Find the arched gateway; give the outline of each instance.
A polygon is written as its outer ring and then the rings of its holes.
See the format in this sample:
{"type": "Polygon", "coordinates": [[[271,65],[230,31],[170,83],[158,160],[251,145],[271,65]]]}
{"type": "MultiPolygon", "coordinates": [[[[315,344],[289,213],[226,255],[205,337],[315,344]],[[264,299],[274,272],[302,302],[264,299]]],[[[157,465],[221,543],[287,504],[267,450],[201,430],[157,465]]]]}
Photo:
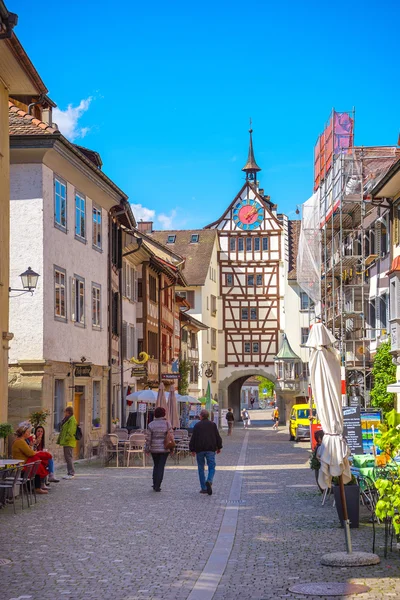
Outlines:
{"type": "Polygon", "coordinates": [[[240,368],[236,369],[228,376],[223,380],[219,382],[219,386],[218,397],[223,408],[232,407],[236,421],[240,416],[240,394],[242,386],[247,379],[252,376],[262,376],[268,379],[274,383],[276,382],[276,377],[273,368],[240,368]]]}

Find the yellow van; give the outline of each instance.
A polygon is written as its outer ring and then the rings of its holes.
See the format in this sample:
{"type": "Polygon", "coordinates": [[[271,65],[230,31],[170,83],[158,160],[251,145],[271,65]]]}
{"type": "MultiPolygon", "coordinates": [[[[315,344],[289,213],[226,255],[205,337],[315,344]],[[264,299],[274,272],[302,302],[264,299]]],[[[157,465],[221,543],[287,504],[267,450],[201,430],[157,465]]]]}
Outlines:
{"type": "MultiPolygon", "coordinates": [[[[310,408],[308,404],[297,404],[292,407],[290,416],[289,429],[290,441],[298,441],[301,439],[310,439],[310,408]]],[[[313,423],[316,424],[319,422],[317,418],[316,409],[315,404],[313,407],[313,423]]]]}

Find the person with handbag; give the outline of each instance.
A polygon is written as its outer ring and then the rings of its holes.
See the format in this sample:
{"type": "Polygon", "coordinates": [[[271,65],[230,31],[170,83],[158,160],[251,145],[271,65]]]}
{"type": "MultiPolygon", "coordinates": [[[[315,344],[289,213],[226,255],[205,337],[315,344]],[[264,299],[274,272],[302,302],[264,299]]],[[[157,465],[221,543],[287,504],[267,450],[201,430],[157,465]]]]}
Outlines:
{"type": "Polygon", "coordinates": [[[212,487],[216,466],[215,453],[219,454],[222,448],[222,440],[216,424],[209,420],[209,412],[203,408],[200,413],[200,422],[194,427],[189,446],[190,451],[194,457],[196,456],[198,468],[198,472],[201,488],[200,493],[205,494],[212,495],[212,487]],[[205,477],[205,464],[207,461],[208,471],[207,480],[205,477]]]}
{"type": "Polygon", "coordinates": [[[153,488],[155,492],[160,492],[164,474],[165,464],[170,453],[176,446],[174,439],[173,430],[171,425],[166,419],[166,410],[162,407],[157,407],[154,412],[154,419],[148,426],[146,434],[146,442],[145,451],[152,454],[153,462],[153,488]]]}

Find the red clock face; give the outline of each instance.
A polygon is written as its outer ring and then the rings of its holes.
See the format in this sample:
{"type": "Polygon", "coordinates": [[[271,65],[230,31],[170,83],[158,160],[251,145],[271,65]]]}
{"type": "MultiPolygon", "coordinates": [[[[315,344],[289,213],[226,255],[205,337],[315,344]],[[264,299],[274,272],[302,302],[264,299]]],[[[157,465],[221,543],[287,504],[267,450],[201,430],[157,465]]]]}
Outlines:
{"type": "Polygon", "coordinates": [[[238,216],[241,222],[248,225],[253,224],[258,218],[258,211],[256,206],[248,205],[246,205],[241,207],[238,213],[238,216]]]}

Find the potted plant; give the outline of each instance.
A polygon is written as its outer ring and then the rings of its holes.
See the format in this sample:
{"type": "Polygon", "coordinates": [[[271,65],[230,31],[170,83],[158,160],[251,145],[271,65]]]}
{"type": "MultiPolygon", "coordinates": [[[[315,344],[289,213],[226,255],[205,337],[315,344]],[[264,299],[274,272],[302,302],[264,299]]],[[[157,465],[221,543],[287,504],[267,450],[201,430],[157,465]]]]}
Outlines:
{"type": "Polygon", "coordinates": [[[34,412],[32,412],[29,417],[29,420],[33,427],[44,426],[46,423],[47,419],[51,412],[47,409],[43,409],[45,410],[41,410],[34,412]]]}
{"type": "Polygon", "coordinates": [[[13,428],[11,424],[7,423],[0,423],[0,440],[4,440],[3,443],[4,451],[3,449],[4,457],[7,453],[6,452],[7,445],[6,441],[8,436],[10,436],[13,432],[13,428]]]}
{"type": "Polygon", "coordinates": [[[94,427],[98,428],[99,426],[100,428],[100,418],[95,418],[94,420],[93,418],[93,423],[94,427]]]}
{"type": "MultiPolygon", "coordinates": [[[[360,498],[360,490],[354,475],[352,475],[352,479],[344,487],[348,516],[350,523],[350,528],[359,528],[360,498]]],[[[343,528],[343,510],[339,485],[339,477],[333,477],[332,479],[334,496],[336,508],[341,525],[343,528]]]]}
{"type": "MultiPolygon", "coordinates": [[[[378,518],[383,521],[392,520],[394,530],[397,536],[400,534],[400,517],[398,510],[400,503],[400,469],[397,463],[393,461],[390,465],[390,468],[381,470],[382,476],[375,481],[375,486],[378,491],[379,499],[376,505],[375,511],[378,518]]],[[[389,463],[400,452],[400,416],[394,409],[386,414],[386,423],[380,427],[381,436],[377,441],[377,445],[386,456],[389,463]]]]}

